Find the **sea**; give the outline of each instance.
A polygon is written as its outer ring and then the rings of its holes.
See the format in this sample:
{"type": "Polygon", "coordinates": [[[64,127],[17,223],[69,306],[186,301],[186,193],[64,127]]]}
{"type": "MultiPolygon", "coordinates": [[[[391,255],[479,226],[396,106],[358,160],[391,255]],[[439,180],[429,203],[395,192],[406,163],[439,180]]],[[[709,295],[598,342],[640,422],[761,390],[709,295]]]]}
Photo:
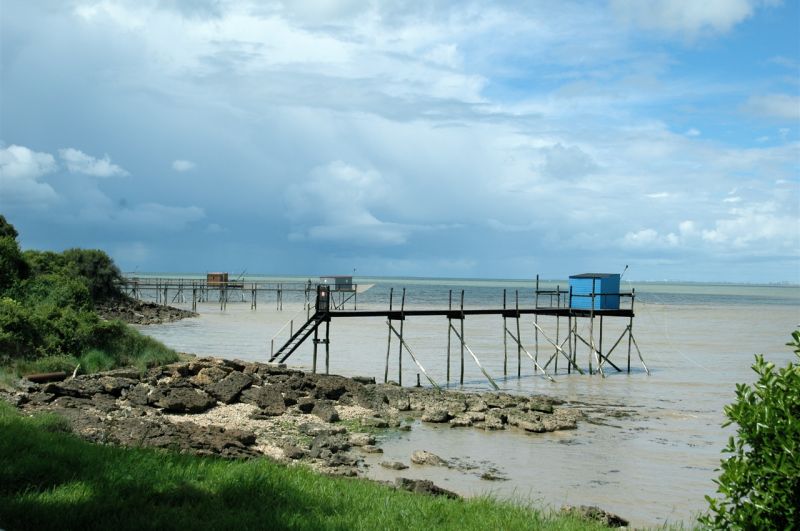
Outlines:
{"type": "MultiPolygon", "coordinates": [[[[464,385],[460,385],[461,349],[446,317],[410,317],[403,321],[403,337],[409,349],[401,352],[396,336],[391,338],[385,317],[334,318],[330,327],[328,370],[334,374],[402,380],[403,385],[431,385],[424,373],[444,388],[477,392],[493,390],[480,365],[504,392],[526,395],[547,395],[588,411],[576,430],[531,435],[514,430],[492,432],[416,422],[411,431],[386,433],[380,440],[384,455],[367,458],[367,477],[388,481],[398,473],[378,466],[380,460],[409,462],[411,453],[422,448],[460,465],[452,468],[414,466],[400,475],[429,480],[466,496],[491,496],[557,509],[564,505],[596,505],[625,517],[637,526],[691,523],[709,506],[703,496],[713,494],[723,449],[736,426],[724,427],[724,406],[734,401],[736,383],[752,383],[756,377],[751,368],[756,353],[781,367],[795,357],[787,343],[793,330],[800,328],[800,286],[653,282],[623,282],[622,290],[634,292],[634,319],[605,317],[603,323],[603,353],[623,336],[608,358],[622,370],[604,364],[605,375],[589,375],[590,349],[579,341],[576,360],[586,374],[566,370],[566,358],[558,355],[547,368],[549,379],[536,369],[532,359],[504,334],[505,325],[516,336],[516,321],[498,316],[468,316],[464,322],[464,385]],[[627,326],[631,324],[634,339],[628,372],[627,326]],[[490,482],[480,476],[488,470],[501,479],[490,482]],[[447,351],[449,329],[451,343],[449,377],[447,351]]],[[[198,304],[199,317],[139,329],[180,352],[265,362],[305,320],[308,314],[304,293],[284,292],[281,307],[275,293],[259,293],[257,309],[251,309],[250,294],[232,292],[224,311],[215,298],[198,304]]],[[[344,303],[347,309],[387,309],[391,292],[393,309],[399,309],[405,289],[405,309],[438,309],[461,306],[462,290],[464,308],[502,308],[504,296],[508,307],[531,308],[535,303],[535,280],[383,278],[356,277],[358,296],[344,303]]],[[[566,319],[539,316],[538,349],[533,315],[520,318],[520,338],[526,351],[543,366],[556,351],[548,340],[561,344],[567,329],[566,319]]],[[[314,363],[310,338],[286,362],[309,371],[314,363]]],[[[578,320],[579,334],[590,342],[600,343],[598,318],[590,328],[589,318],[578,320]]],[[[248,276],[242,281],[307,282],[309,278],[248,276]]],[[[173,306],[191,308],[191,292],[167,295],[173,306]]],[[[539,283],[539,289],[567,289],[568,281],[549,280],[539,283]]],[[[325,348],[318,349],[317,371],[325,372],[325,348]]]]}

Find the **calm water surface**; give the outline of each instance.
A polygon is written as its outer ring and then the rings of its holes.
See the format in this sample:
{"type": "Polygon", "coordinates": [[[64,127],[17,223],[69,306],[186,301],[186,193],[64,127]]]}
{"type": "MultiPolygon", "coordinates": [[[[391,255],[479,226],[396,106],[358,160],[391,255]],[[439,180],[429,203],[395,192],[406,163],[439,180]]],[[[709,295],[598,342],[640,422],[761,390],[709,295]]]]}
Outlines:
{"type": "MultiPolygon", "coordinates": [[[[665,522],[690,521],[706,506],[702,495],[712,493],[721,451],[731,431],[721,429],[723,406],[733,400],[735,383],[754,380],[750,366],[756,352],[782,366],[793,357],[785,344],[800,321],[800,288],[793,286],[757,286],[653,283],[636,285],[634,333],[651,374],[647,376],[634,351],[631,374],[607,371],[608,378],[563,373],[563,361],[554,384],[535,374],[530,360],[523,354],[521,378],[517,378],[517,350],[509,347],[508,376],[503,375],[503,325],[500,316],[470,317],[465,321],[465,340],[503,390],[514,393],[551,395],[587,408],[592,422],[581,422],[575,431],[530,435],[513,432],[490,432],[417,424],[412,431],[386,435],[382,444],[385,454],[370,461],[369,476],[389,480],[392,473],[376,465],[379,460],[408,461],[412,451],[423,448],[476,469],[466,471],[413,466],[404,476],[431,479],[445,487],[469,495],[488,493],[556,506],[564,504],[596,504],[627,517],[636,525],[657,525],[665,522]],[[486,467],[494,467],[507,480],[492,482],[479,479],[486,467]]],[[[215,302],[200,304],[200,318],[143,328],[144,332],[181,351],[258,361],[269,358],[270,338],[294,315],[296,327],[304,321],[301,296],[285,294],[283,311],[276,311],[274,294],[260,298],[258,311],[251,311],[249,303],[229,304],[224,313],[215,302]]],[[[358,299],[359,309],[386,308],[389,288],[395,287],[395,305],[401,288],[407,288],[406,307],[445,307],[451,289],[456,301],[465,288],[465,307],[500,307],[504,288],[511,302],[519,291],[520,306],[532,306],[532,283],[516,281],[396,279],[358,279],[375,285],[358,299]]],[[[331,373],[384,377],[388,329],[382,318],[334,319],[331,329],[331,373]]],[[[413,318],[405,321],[404,336],[422,365],[437,382],[446,383],[447,322],[445,318],[413,318]]],[[[464,389],[472,391],[488,391],[490,386],[467,353],[464,389]]],[[[627,320],[604,319],[606,349],[622,334],[627,320]]],[[[306,369],[311,365],[311,344],[298,349],[288,362],[306,369]]],[[[523,344],[534,354],[534,331],[531,317],[521,320],[523,344]]],[[[403,357],[403,384],[415,384],[418,370],[407,354],[403,357]]],[[[398,344],[392,340],[389,378],[398,380],[398,344]]],[[[450,388],[455,388],[460,363],[458,349],[453,349],[450,388]]],[[[627,356],[626,344],[610,357],[622,368],[627,356]]],[[[539,321],[552,338],[556,334],[555,319],[539,321]]],[[[588,366],[588,347],[578,350],[581,367],[588,366]]],[[[546,359],[552,352],[541,342],[539,356],[546,359]]],[[[274,341],[278,348],[288,329],[274,341]]],[[[324,355],[320,355],[319,366],[324,368],[324,355]]],[[[589,328],[581,322],[585,338],[589,328]]]]}

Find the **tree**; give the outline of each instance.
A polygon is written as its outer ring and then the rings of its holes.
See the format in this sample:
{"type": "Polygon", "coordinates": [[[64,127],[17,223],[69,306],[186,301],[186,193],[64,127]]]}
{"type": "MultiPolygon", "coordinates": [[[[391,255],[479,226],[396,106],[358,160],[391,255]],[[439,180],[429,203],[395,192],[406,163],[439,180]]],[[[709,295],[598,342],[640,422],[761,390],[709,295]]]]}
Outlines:
{"type": "Polygon", "coordinates": [[[111,298],[119,297],[121,293],[117,284],[122,278],[122,274],[111,258],[104,251],[89,249],[69,249],[63,252],[66,270],[71,274],[83,278],[94,302],[100,301],[111,298]]]}
{"type": "Polygon", "coordinates": [[[14,226],[8,222],[4,216],[0,213],[0,238],[5,237],[9,237],[14,240],[18,237],[18,233],[14,226]]]}
{"type": "MultiPolygon", "coordinates": [[[[759,379],[753,386],[737,384],[735,402],[725,407],[726,422],[723,427],[734,423],[738,425],[736,436],[731,438],[723,452],[733,454],[722,462],[717,492],[723,497],[716,499],[706,496],[710,512],[699,519],[701,523],[715,528],[756,529],[800,529],[800,364],[789,363],[785,368],[776,371],[773,363],[766,362],[762,355],[757,355],[753,367],[759,379]]],[[[800,329],[792,334],[793,341],[787,344],[792,347],[800,363],[800,329]]]]}
{"type": "Polygon", "coordinates": [[[27,264],[23,258],[18,244],[16,240],[18,234],[14,226],[7,222],[4,216],[0,215],[0,294],[4,293],[10,288],[17,284],[18,281],[26,277],[28,273],[28,269],[27,264]]]}

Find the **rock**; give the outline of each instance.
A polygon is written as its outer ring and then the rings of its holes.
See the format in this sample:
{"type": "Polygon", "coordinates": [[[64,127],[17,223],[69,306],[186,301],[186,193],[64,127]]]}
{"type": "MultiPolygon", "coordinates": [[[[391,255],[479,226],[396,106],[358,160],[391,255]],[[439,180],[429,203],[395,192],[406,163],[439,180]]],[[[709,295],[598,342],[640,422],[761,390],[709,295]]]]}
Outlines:
{"type": "Polygon", "coordinates": [[[374,377],[359,376],[354,376],[353,375],[352,380],[363,385],[371,385],[369,384],[375,385],[376,381],[374,377]]]}
{"type": "Polygon", "coordinates": [[[487,415],[483,424],[483,428],[488,431],[489,430],[501,430],[505,429],[505,425],[501,418],[493,415],[487,415]]]}
{"type": "Polygon", "coordinates": [[[102,376],[96,380],[102,387],[103,391],[116,397],[121,396],[122,392],[131,388],[138,384],[138,379],[128,378],[129,377],[107,376],[102,376]]]}
{"type": "Polygon", "coordinates": [[[336,375],[317,375],[315,392],[315,396],[320,399],[337,400],[348,391],[356,392],[360,385],[351,379],[336,375]]]}
{"type": "Polygon", "coordinates": [[[51,383],[47,384],[42,388],[43,392],[59,396],[67,396],[87,398],[99,393],[105,392],[104,387],[97,380],[89,378],[85,376],[79,376],[79,377],[56,383],[51,383]]]}
{"type": "Polygon", "coordinates": [[[367,433],[351,433],[348,439],[351,446],[361,446],[374,445],[375,441],[375,437],[367,433]]]}
{"type": "Polygon", "coordinates": [[[400,470],[409,469],[408,465],[398,461],[391,462],[387,461],[383,461],[379,464],[384,468],[395,470],[400,470]]]}
{"type": "Polygon", "coordinates": [[[213,366],[211,367],[203,367],[196,375],[191,378],[191,382],[195,385],[203,387],[207,387],[220,381],[226,377],[230,371],[230,369],[226,370],[220,367],[213,366]]]}
{"type": "Polygon", "coordinates": [[[296,460],[303,458],[306,454],[302,449],[296,446],[289,444],[290,445],[285,445],[282,449],[285,457],[289,459],[296,460]]]}
{"type": "Polygon", "coordinates": [[[162,387],[154,390],[152,399],[157,406],[163,408],[165,411],[177,413],[200,413],[216,405],[216,400],[203,391],[188,387],[162,387]]]}
{"type": "Polygon", "coordinates": [[[460,499],[461,497],[457,494],[437,486],[433,482],[426,480],[416,480],[404,478],[396,478],[395,483],[398,489],[424,494],[439,496],[444,496],[453,499],[460,499]]]}
{"type": "Polygon", "coordinates": [[[459,416],[450,420],[449,423],[451,427],[469,427],[473,425],[472,421],[469,417],[465,416],[459,416]]]}
{"type": "Polygon", "coordinates": [[[504,481],[508,479],[506,478],[498,475],[491,471],[488,471],[481,474],[480,479],[488,481],[504,481]]]}
{"type": "Polygon", "coordinates": [[[541,412],[551,414],[553,413],[553,406],[551,402],[545,398],[539,397],[530,397],[527,402],[526,405],[529,410],[541,412]]]}
{"type": "Polygon", "coordinates": [[[205,390],[211,395],[221,402],[226,403],[233,403],[242,391],[251,385],[253,381],[252,377],[236,371],[233,371],[226,375],[222,379],[207,386],[205,390]]]}
{"type": "Polygon", "coordinates": [[[136,385],[121,396],[134,405],[145,406],[151,403],[151,392],[153,391],[153,387],[145,383],[139,383],[136,385]]]}
{"type": "Polygon", "coordinates": [[[264,386],[262,387],[252,387],[242,392],[240,401],[258,406],[262,415],[269,416],[276,416],[282,414],[287,410],[282,396],[279,390],[270,386],[264,386]]]}
{"type": "Polygon", "coordinates": [[[339,417],[338,413],[331,403],[321,401],[317,401],[311,412],[314,415],[318,417],[324,422],[331,423],[339,421],[339,417]]]}
{"type": "Polygon", "coordinates": [[[361,450],[366,453],[377,454],[381,454],[383,453],[383,449],[377,446],[373,445],[369,444],[371,445],[365,445],[361,447],[361,450]]]}
{"type": "Polygon", "coordinates": [[[476,397],[471,397],[467,399],[467,411],[472,412],[479,412],[481,413],[486,411],[489,409],[485,401],[480,398],[476,397]]]}
{"type": "Polygon", "coordinates": [[[516,425],[520,428],[527,432],[542,433],[548,431],[543,422],[539,421],[534,421],[522,420],[516,425]]]}
{"type": "Polygon", "coordinates": [[[383,429],[389,427],[389,423],[385,419],[378,417],[361,417],[360,422],[361,426],[370,428],[383,429]]]}
{"type": "Polygon", "coordinates": [[[436,423],[443,423],[448,421],[451,417],[451,416],[447,409],[439,407],[428,410],[422,415],[421,420],[425,422],[436,423]]]}
{"type": "Polygon", "coordinates": [[[313,398],[307,397],[302,398],[298,399],[297,406],[299,410],[303,413],[308,414],[314,409],[316,402],[313,398]]]}
{"type": "Polygon", "coordinates": [[[447,461],[436,455],[430,452],[422,450],[414,451],[411,457],[411,462],[417,464],[421,465],[444,466],[448,466],[447,461]]]}
{"type": "Polygon", "coordinates": [[[626,519],[595,506],[587,506],[583,505],[576,507],[567,505],[561,508],[561,513],[574,516],[586,520],[596,521],[608,527],[618,528],[621,527],[626,527],[630,524],[626,519]]]}

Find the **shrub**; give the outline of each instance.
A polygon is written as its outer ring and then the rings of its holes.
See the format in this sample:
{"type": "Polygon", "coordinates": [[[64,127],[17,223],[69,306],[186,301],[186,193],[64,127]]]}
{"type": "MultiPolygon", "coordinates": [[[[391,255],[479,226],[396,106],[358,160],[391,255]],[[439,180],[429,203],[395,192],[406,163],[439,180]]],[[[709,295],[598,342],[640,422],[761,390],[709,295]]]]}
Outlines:
{"type": "MultiPolygon", "coordinates": [[[[773,363],[766,362],[761,355],[757,355],[753,367],[759,380],[752,386],[737,383],[735,403],[725,407],[726,426],[736,422],[738,426],[736,437],[730,437],[728,446],[722,451],[733,455],[722,461],[717,491],[721,496],[720,500],[705,496],[709,503],[709,513],[699,518],[702,524],[716,528],[779,529],[800,528],[800,364],[789,363],[785,368],[776,371],[773,363]]],[[[800,329],[792,334],[793,340],[789,343],[800,363],[800,329]]]]}
{"type": "Polygon", "coordinates": [[[104,252],[100,250],[74,249],[69,249],[63,252],[67,270],[72,274],[82,278],[86,284],[92,298],[96,302],[122,295],[116,284],[122,279],[121,272],[110,257],[104,252]]]}

